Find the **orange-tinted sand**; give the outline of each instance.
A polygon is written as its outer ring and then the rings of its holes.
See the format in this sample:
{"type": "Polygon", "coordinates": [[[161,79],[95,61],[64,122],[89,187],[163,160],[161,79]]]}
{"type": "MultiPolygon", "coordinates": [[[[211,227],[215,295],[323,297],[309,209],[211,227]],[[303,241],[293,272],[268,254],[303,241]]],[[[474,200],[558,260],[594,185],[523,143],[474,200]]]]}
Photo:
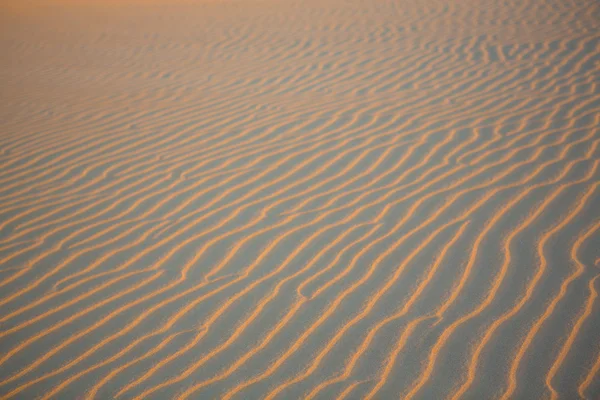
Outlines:
{"type": "Polygon", "coordinates": [[[593,0],[458,1],[426,0],[136,0],[116,1],[33,0],[1,3],[0,51],[0,399],[600,399],[600,3],[593,0]]]}

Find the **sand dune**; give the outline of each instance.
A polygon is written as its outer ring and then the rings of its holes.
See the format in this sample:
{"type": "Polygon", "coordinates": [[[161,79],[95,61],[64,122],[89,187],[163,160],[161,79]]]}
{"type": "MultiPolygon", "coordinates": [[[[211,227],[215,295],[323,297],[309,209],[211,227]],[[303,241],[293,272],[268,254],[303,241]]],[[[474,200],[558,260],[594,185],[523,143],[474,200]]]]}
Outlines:
{"type": "Polygon", "coordinates": [[[0,399],[600,399],[600,303],[600,3],[590,0],[576,1],[256,0],[100,1],[36,0],[1,4],[0,141],[0,399]]]}

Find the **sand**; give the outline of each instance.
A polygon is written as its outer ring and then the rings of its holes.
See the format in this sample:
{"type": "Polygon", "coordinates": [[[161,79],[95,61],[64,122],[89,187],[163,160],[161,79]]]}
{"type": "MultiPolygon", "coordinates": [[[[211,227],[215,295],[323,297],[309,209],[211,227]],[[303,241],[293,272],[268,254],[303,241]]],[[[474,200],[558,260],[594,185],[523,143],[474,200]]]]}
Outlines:
{"type": "Polygon", "coordinates": [[[15,399],[599,399],[600,392],[600,5],[597,1],[285,0],[143,0],[108,1],[35,0],[2,2],[0,16],[0,304],[0,398],[15,399]]]}

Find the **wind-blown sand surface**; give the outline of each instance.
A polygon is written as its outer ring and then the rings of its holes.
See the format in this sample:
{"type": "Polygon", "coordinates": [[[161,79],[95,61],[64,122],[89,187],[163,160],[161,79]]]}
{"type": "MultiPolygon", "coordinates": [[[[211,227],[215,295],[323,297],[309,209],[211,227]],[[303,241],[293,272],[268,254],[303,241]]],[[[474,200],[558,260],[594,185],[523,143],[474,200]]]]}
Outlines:
{"type": "Polygon", "coordinates": [[[599,1],[267,0],[85,2],[41,0],[2,5],[0,51],[0,397],[12,399],[600,399],[600,30],[599,1]]]}

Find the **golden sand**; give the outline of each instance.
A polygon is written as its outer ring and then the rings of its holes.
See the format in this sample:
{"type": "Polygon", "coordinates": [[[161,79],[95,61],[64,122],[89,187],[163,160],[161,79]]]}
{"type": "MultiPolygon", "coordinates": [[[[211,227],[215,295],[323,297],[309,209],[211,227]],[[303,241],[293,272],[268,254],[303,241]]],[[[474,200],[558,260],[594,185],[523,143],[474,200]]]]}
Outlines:
{"type": "Polygon", "coordinates": [[[0,399],[600,399],[600,305],[597,300],[600,282],[600,8],[598,1],[284,0],[136,0],[116,1],[33,0],[1,3],[0,81],[0,399]]]}

